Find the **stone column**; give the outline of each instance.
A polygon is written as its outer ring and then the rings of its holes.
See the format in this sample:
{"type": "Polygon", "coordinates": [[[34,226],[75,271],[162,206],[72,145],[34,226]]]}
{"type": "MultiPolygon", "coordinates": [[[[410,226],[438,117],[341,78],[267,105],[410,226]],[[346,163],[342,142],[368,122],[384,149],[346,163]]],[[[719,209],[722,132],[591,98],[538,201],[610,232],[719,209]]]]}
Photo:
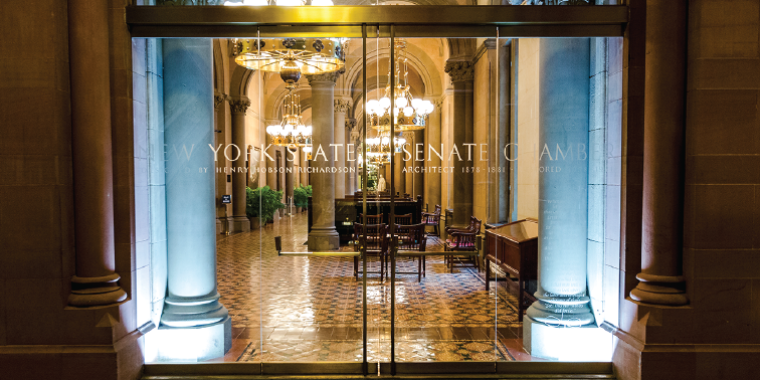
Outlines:
{"type": "Polygon", "coordinates": [[[416,161],[416,154],[415,152],[417,144],[423,144],[422,147],[423,151],[422,158],[425,158],[424,151],[425,147],[424,142],[424,130],[414,131],[414,145],[410,151],[412,158],[411,158],[413,173],[413,192],[411,193],[414,199],[419,195],[424,196],[424,173],[421,171],[424,166],[424,162],[416,161]]]}
{"type": "Polygon", "coordinates": [[[645,61],[644,150],[644,169],[642,236],[642,272],[636,276],[640,283],[631,292],[631,298],[642,303],[673,306],[688,304],[682,272],[683,181],[685,85],[686,25],[686,0],[677,0],[662,2],[648,0],[647,5],[647,24],[646,37],[647,53],[645,61]]]}
{"type": "Polygon", "coordinates": [[[425,135],[424,142],[424,154],[425,160],[424,164],[426,169],[425,176],[425,191],[424,196],[425,202],[428,206],[428,211],[433,212],[436,205],[442,205],[441,194],[442,183],[441,182],[441,173],[439,169],[441,166],[441,158],[435,153],[430,151],[430,146],[437,152],[442,154],[441,139],[441,119],[443,103],[440,99],[432,99],[435,109],[428,117],[428,125],[424,131],[425,135]]]}
{"type": "Polygon", "coordinates": [[[246,171],[247,151],[246,137],[245,114],[250,105],[250,101],[247,97],[229,99],[230,106],[232,114],[231,122],[232,142],[233,146],[229,150],[230,159],[233,159],[232,166],[233,171],[232,178],[232,222],[229,228],[230,233],[246,232],[250,231],[250,222],[246,214],[246,190],[248,174],[246,171]]]}
{"type": "MultiPolygon", "coordinates": [[[[340,99],[334,99],[334,142],[341,145],[337,150],[337,155],[334,156],[335,161],[334,166],[340,170],[346,166],[346,134],[345,130],[346,126],[346,113],[349,109],[350,105],[350,100],[340,99]]],[[[345,173],[335,173],[335,199],[341,199],[345,198],[346,192],[346,177],[345,173]]],[[[328,145],[324,148],[334,149],[328,145]]]]}
{"type": "MultiPolygon", "coordinates": [[[[313,141],[312,166],[316,171],[322,168],[331,169],[335,162],[334,151],[329,145],[335,142],[334,103],[334,92],[335,82],[340,74],[336,72],[323,74],[306,76],[312,89],[312,111],[313,141]]],[[[313,225],[308,240],[308,247],[312,252],[339,249],[339,236],[335,227],[335,174],[313,172],[310,179],[313,187],[312,204],[313,225]]]]}
{"type": "Polygon", "coordinates": [[[525,346],[533,356],[565,360],[599,360],[597,355],[612,354],[604,347],[611,347],[611,336],[595,326],[587,290],[587,206],[589,98],[589,38],[549,38],[541,41],[539,51],[539,177],[539,284],[535,295],[538,300],[529,308],[523,325],[525,346]],[[596,350],[577,350],[577,341],[584,341],[596,350]]]}
{"type": "MultiPolygon", "coordinates": [[[[394,175],[394,182],[393,187],[395,192],[401,197],[405,193],[406,189],[406,176],[403,170],[404,166],[403,156],[403,152],[399,153],[395,153],[393,159],[394,160],[392,168],[394,175]]],[[[386,177],[386,181],[389,187],[391,184],[391,179],[386,177]]]]}
{"type": "Polygon", "coordinates": [[[157,340],[159,359],[200,361],[222,356],[231,347],[231,325],[227,310],[220,302],[216,284],[216,243],[214,213],[213,151],[207,146],[213,143],[212,41],[207,39],[164,39],[163,44],[165,137],[166,151],[166,193],[168,268],[168,286],[164,309],[157,336],[164,336],[157,340]],[[187,342],[181,350],[177,350],[177,342],[187,342]]]}
{"type": "Polygon", "coordinates": [[[214,97],[214,146],[218,151],[215,157],[215,187],[216,209],[216,231],[218,235],[225,231],[226,219],[226,204],[221,204],[221,199],[222,195],[226,194],[226,158],[224,154],[225,142],[224,130],[225,128],[225,120],[224,113],[219,110],[224,107],[224,102],[228,95],[215,92],[214,97]]]}
{"type": "MultiPolygon", "coordinates": [[[[276,152],[279,147],[272,145],[266,152],[272,159],[270,160],[262,151],[262,157],[265,161],[266,171],[266,185],[270,187],[271,189],[276,190],[276,183],[278,179],[278,175],[275,170],[276,168],[276,152]]],[[[271,136],[267,134],[266,137],[266,143],[263,148],[265,148],[273,143],[271,136]]],[[[279,124],[279,121],[269,121],[266,125],[270,125],[279,124]]]]}
{"type": "Polygon", "coordinates": [[[113,189],[113,164],[109,74],[109,11],[107,3],[82,0],[72,0],[67,4],[70,18],[69,29],[71,110],[72,130],[72,152],[74,189],[76,243],[75,274],[71,280],[71,293],[68,300],[69,306],[82,307],[113,305],[126,300],[127,295],[119,285],[120,276],[115,272],[114,210],[113,189]]]}
{"type": "Polygon", "coordinates": [[[409,132],[402,133],[406,141],[406,151],[410,152],[408,154],[402,150],[402,154],[399,157],[405,170],[404,176],[405,180],[404,192],[410,194],[410,196],[414,198],[414,175],[413,171],[414,165],[413,157],[415,138],[415,133],[409,130],[409,132]]]}
{"type": "Polygon", "coordinates": [[[356,142],[359,138],[359,133],[355,132],[354,129],[356,125],[356,119],[351,119],[346,121],[347,144],[353,144],[353,153],[350,158],[354,160],[352,162],[348,162],[349,157],[347,152],[347,166],[354,171],[348,172],[347,179],[347,194],[352,195],[354,194],[357,188],[357,174],[358,164],[359,144],[356,142]]]}
{"type": "MultiPolygon", "coordinates": [[[[473,214],[473,173],[465,169],[472,165],[474,161],[468,161],[468,144],[473,144],[473,94],[474,64],[469,61],[448,61],[444,69],[451,77],[454,88],[453,143],[459,152],[459,156],[452,156],[454,170],[453,183],[454,226],[465,227],[469,224],[470,218],[473,214]]],[[[473,158],[476,151],[472,146],[473,154],[473,158]]],[[[443,153],[448,155],[448,151],[443,153]]]]}

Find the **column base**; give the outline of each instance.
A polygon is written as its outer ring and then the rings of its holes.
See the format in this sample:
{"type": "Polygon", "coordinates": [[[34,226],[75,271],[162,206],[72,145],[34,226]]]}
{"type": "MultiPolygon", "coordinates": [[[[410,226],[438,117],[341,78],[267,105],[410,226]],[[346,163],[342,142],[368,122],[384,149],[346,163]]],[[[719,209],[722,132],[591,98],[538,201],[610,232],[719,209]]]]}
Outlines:
{"type": "Polygon", "coordinates": [[[231,221],[229,228],[230,233],[250,232],[250,220],[245,216],[234,216],[231,221]]]}
{"type": "Polygon", "coordinates": [[[311,251],[323,251],[339,249],[340,243],[340,239],[339,235],[334,227],[313,227],[308,237],[308,249],[311,251]]]}
{"type": "Polygon", "coordinates": [[[227,317],[221,321],[214,324],[197,327],[176,328],[164,326],[145,335],[146,357],[146,362],[150,361],[169,362],[200,362],[224,356],[230,350],[232,341],[231,328],[231,319],[227,317]]]}
{"type": "Polygon", "coordinates": [[[688,304],[688,300],[685,294],[684,285],[684,280],[682,276],[662,276],[643,273],[639,273],[636,277],[640,282],[630,293],[631,299],[644,304],[662,305],[669,306],[682,306],[688,304]]]}
{"type": "Polygon", "coordinates": [[[538,300],[531,305],[526,312],[527,316],[531,317],[535,322],[562,328],[586,326],[595,322],[595,318],[593,312],[590,307],[590,298],[587,296],[569,296],[549,295],[539,290],[534,294],[538,300]]]}
{"type": "Polygon", "coordinates": [[[523,320],[523,346],[533,356],[541,358],[564,361],[605,362],[609,362],[612,356],[613,335],[594,325],[590,325],[578,327],[563,327],[551,326],[537,321],[526,315],[523,320]]]}
{"type": "Polygon", "coordinates": [[[98,277],[83,277],[73,276],[71,281],[72,285],[71,293],[68,300],[68,305],[74,307],[98,307],[115,305],[127,299],[127,294],[118,284],[120,277],[116,272],[110,275],[98,277]]]}

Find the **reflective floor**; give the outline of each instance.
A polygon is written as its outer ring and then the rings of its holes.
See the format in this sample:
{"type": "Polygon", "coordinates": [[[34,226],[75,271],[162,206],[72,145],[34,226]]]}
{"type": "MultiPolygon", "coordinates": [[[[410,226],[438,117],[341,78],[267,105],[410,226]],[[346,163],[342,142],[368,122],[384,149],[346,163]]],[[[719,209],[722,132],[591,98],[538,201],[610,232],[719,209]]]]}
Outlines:
{"type": "MultiPolygon", "coordinates": [[[[354,278],[352,257],[279,257],[274,247],[274,236],[282,236],[283,251],[306,251],[307,215],[302,213],[281,220],[255,231],[223,237],[218,240],[218,284],[222,302],[228,309],[232,318],[233,348],[221,361],[274,361],[281,362],[362,361],[362,281],[354,278]]],[[[485,291],[484,282],[473,267],[446,268],[440,255],[427,258],[425,277],[419,283],[416,274],[399,274],[396,278],[396,361],[488,361],[535,360],[522,349],[521,326],[517,319],[514,297],[501,286],[492,286],[490,293],[485,291]]],[[[379,262],[372,257],[368,263],[368,361],[390,361],[390,282],[387,278],[381,283],[378,276],[379,262]]],[[[397,264],[398,272],[415,272],[418,264],[409,259],[403,259],[397,264]]],[[[427,251],[444,250],[439,239],[428,238],[427,251]]]]}

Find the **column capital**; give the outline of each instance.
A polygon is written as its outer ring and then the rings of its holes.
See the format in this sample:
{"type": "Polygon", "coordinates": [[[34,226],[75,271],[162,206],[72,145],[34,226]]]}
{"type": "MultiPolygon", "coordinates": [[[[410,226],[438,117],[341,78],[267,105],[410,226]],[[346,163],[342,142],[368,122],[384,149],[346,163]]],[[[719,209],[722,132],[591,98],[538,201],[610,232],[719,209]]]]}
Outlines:
{"type": "Polygon", "coordinates": [[[337,80],[339,76],[345,72],[345,68],[337,71],[319,74],[305,75],[310,85],[314,82],[330,82],[334,84],[337,80]]]}
{"type": "Polygon", "coordinates": [[[216,109],[228,98],[228,94],[220,93],[215,91],[214,96],[214,109],[216,109]]]}
{"type": "Polygon", "coordinates": [[[443,70],[451,77],[452,82],[474,81],[474,64],[470,61],[454,61],[448,60],[443,70]]]}
{"type": "Polygon", "coordinates": [[[231,107],[233,113],[243,113],[244,115],[251,103],[247,97],[236,98],[228,97],[227,99],[231,107]]]}
{"type": "Polygon", "coordinates": [[[355,133],[353,132],[357,125],[357,120],[354,118],[347,118],[345,122],[345,125],[348,130],[352,133],[355,133]]]}
{"type": "Polygon", "coordinates": [[[347,99],[334,99],[334,112],[339,113],[347,113],[351,106],[351,100],[347,99]]]}

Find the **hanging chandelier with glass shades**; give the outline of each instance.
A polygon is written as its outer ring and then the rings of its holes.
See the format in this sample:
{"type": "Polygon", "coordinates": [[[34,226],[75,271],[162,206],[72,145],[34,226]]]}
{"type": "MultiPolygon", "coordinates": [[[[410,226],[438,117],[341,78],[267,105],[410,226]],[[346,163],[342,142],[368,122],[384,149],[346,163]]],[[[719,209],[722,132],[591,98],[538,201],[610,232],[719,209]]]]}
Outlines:
{"type": "Polygon", "coordinates": [[[400,152],[402,146],[406,143],[406,139],[402,137],[393,137],[393,147],[390,146],[391,140],[389,131],[381,131],[377,136],[366,140],[367,144],[366,149],[367,158],[368,162],[379,165],[390,163],[391,154],[394,152],[400,152]]]}
{"type": "Polygon", "coordinates": [[[396,70],[394,89],[396,97],[393,110],[391,110],[391,83],[386,84],[385,95],[379,100],[374,99],[367,101],[366,107],[371,127],[380,131],[390,131],[391,113],[395,119],[395,131],[408,131],[421,130],[425,128],[427,115],[434,111],[434,106],[430,101],[412,97],[408,80],[408,72],[406,50],[406,40],[397,38],[394,45],[395,53],[395,62],[389,70],[396,70]]]}
{"type": "Polygon", "coordinates": [[[282,110],[282,120],[280,124],[276,125],[271,125],[266,128],[267,134],[271,136],[274,145],[292,148],[299,147],[311,147],[312,141],[312,126],[305,126],[302,120],[301,113],[300,96],[294,93],[294,88],[290,87],[288,93],[283,101],[282,110]]]}

